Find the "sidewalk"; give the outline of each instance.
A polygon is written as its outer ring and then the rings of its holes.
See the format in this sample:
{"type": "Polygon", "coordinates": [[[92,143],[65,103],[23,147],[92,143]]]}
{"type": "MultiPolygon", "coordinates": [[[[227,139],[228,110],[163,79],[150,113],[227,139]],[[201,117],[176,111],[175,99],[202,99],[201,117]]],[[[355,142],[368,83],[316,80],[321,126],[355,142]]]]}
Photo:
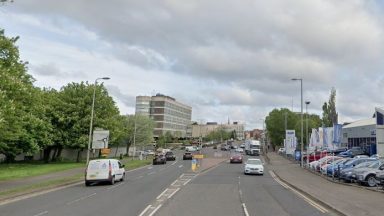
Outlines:
{"type": "Polygon", "coordinates": [[[364,215],[368,216],[372,215],[383,215],[383,209],[381,205],[383,205],[384,197],[382,193],[371,191],[361,188],[344,185],[331,182],[299,167],[298,163],[294,163],[275,153],[268,153],[268,157],[270,161],[269,168],[275,172],[277,176],[295,188],[306,193],[316,199],[337,211],[349,216],[364,215]]]}

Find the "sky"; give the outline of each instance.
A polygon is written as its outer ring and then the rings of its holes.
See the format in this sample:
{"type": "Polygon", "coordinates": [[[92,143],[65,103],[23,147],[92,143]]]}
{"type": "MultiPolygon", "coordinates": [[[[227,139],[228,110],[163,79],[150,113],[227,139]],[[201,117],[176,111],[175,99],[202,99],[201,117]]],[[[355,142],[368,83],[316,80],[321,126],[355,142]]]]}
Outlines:
{"type": "Polygon", "coordinates": [[[234,121],[245,123],[247,129],[261,128],[263,120],[273,108],[288,108],[300,112],[300,82],[290,80],[294,78],[303,78],[303,101],[310,101],[308,112],[321,115],[323,103],[328,100],[332,86],[337,90],[336,105],[340,123],[372,117],[375,107],[384,107],[384,12],[384,5],[378,0],[244,0],[240,1],[226,0],[197,0],[191,1],[169,0],[112,0],[108,1],[92,0],[72,0],[62,1],[40,0],[15,0],[0,6],[0,26],[8,37],[21,36],[17,43],[22,59],[29,62],[28,71],[36,79],[35,86],[59,88],[70,82],[93,81],[99,77],[111,77],[104,84],[116,102],[122,114],[133,114],[137,95],[167,94],[192,107],[192,120],[221,122],[234,121]]]}

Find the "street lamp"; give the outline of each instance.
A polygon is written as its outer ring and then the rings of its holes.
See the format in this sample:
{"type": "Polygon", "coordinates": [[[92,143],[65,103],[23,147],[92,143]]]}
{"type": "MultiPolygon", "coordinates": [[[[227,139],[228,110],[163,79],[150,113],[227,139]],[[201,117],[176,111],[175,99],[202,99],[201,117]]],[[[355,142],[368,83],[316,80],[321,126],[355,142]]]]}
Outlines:
{"type": "Polygon", "coordinates": [[[301,158],[301,165],[303,168],[303,143],[304,145],[303,140],[303,79],[301,78],[293,78],[290,80],[295,81],[300,81],[301,91],[301,154],[300,152],[301,158]]]}
{"type": "Polygon", "coordinates": [[[94,83],[94,88],[92,101],[91,116],[90,124],[89,135],[88,145],[87,152],[87,161],[86,159],[87,164],[88,164],[90,156],[90,149],[92,138],[92,131],[93,123],[94,109],[95,99],[96,89],[97,81],[100,80],[108,80],[111,78],[107,77],[103,77],[101,78],[97,78],[94,83]]]}
{"type": "Polygon", "coordinates": [[[306,157],[307,167],[309,164],[309,138],[308,134],[309,136],[308,131],[308,106],[310,103],[310,101],[305,101],[306,107],[306,134],[307,140],[306,138],[307,144],[307,151],[306,149],[307,155],[307,159],[306,157]]]}

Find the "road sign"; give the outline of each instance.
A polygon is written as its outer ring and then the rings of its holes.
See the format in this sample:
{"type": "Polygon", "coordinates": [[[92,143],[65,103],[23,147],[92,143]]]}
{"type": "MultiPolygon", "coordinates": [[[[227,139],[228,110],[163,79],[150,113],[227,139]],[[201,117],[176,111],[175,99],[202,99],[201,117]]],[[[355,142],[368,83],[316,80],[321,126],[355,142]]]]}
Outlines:
{"type": "Polygon", "coordinates": [[[195,154],[197,155],[193,155],[193,158],[198,159],[203,159],[204,157],[204,155],[200,154],[195,154]]]}
{"type": "Polygon", "coordinates": [[[105,148],[100,150],[101,151],[101,155],[104,156],[108,156],[110,154],[111,150],[112,149],[105,148]]]}
{"type": "Polygon", "coordinates": [[[93,132],[92,149],[104,149],[108,148],[109,134],[109,130],[96,130],[93,132]]]}

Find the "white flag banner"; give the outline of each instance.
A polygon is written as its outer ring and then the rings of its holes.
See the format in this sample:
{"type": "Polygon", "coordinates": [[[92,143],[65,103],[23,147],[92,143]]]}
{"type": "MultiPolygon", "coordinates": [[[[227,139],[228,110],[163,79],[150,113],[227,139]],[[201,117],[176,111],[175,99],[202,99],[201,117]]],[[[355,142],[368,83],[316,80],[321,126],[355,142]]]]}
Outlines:
{"type": "Polygon", "coordinates": [[[293,154],[296,148],[296,143],[295,130],[286,130],[286,153],[289,154],[293,154]]]}

